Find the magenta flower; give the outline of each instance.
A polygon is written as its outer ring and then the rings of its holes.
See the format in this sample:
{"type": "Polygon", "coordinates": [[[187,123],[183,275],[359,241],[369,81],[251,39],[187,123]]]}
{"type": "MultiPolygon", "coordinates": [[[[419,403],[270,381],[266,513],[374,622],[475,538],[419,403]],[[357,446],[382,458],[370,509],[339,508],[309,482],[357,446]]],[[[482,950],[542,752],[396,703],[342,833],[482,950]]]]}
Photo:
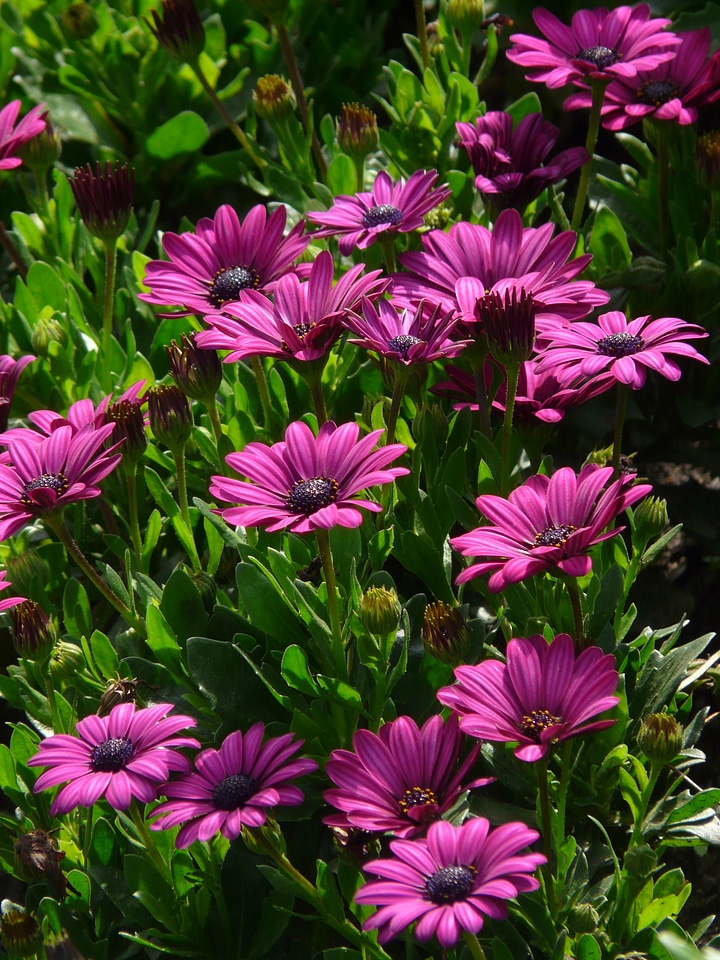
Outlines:
{"type": "Polygon", "coordinates": [[[10,407],[19,378],[24,368],[36,358],[31,355],[25,355],[16,360],[7,355],[0,355],[0,433],[6,430],[9,417],[10,407]]]}
{"type": "MultiPolygon", "coordinates": [[[[699,106],[715,102],[720,96],[720,50],[708,57],[711,40],[710,30],[706,27],[699,30],[677,34],[682,43],[677,47],[674,59],[659,64],[649,70],[639,70],[637,76],[629,78],[621,77],[611,83],[606,89],[601,112],[603,126],[614,131],[623,130],[645,119],[674,121],[682,125],[689,125],[697,119],[699,106]]],[[[564,103],[565,109],[585,108],[591,106],[591,93],[583,91],[570,96],[564,103]]]]}
{"type": "MultiPolygon", "coordinates": [[[[524,363],[520,368],[514,411],[514,423],[525,423],[536,421],[553,424],[559,422],[570,408],[577,406],[598,395],[612,386],[612,378],[606,377],[598,378],[591,383],[579,384],[570,388],[562,388],[554,369],[540,370],[537,360],[531,360],[524,363]]],[[[502,384],[492,405],[504,412],[506,384],[502,384]]]]}
{"type": "Polygon", "coordinates": [[[277,282],[271,299],[255,291],[245,291],[238,302],[224,306],[222,314],[208,314],[203,318],[210,328],[195,335],[197,345],[206,349],[223,349],[232,351],[223,359],[227,363],[253,356],[271,356],[285,360],[312,361],[325,356],[331,346],[345,330],[340,321],[346,312],[358,307],[363,297],[378,298],[390,284],[379,269],[363,275],[364,268],[362,264],[351,267],[333,287],[334,264],[330,251],[322,251],[314,261],[307,281],[302,282],[293,274],[284,276],[277,282]]]}
{"type": "Polygon", "coordinates": [[[301,790],[291,782],[297,777],[316,770],[319,764],[308,758],[292,758],[304,744],[302,740],[294,741],[292,733],[270,739],[263,745],[264,723],[256,723],[245,735],[238,730],[225,738],[219,750],[207,749],[195,756],[195,772],[190,772],[163,785],[158,792],[170,798],[152,811],[152,816],[161,815],[152,825],[153,830],[167,829],[183,824],[176,839],[176,847],[183,849],[196,840],[207,841],[219,832],[229,840],[237,839],[243,826],[258,827],[265,823],[268,810],[279,805],[297,805],[303,802],[304,796],[301,790]]]}
{"type": "Polygon", "coordinates": [[[338,426],[330,420],[322,425],[316,438],[305,422],[297,421],[288,426],[284,440],[269,447],[259,442],[250,442],[242,452],[228,454],[226,461],[230,467],[249,478],[249,482],[213,475],[209,492],[218,499],[241,505],[218,511],[230,525],[265,526],[271,532],[284,529],[297,533],[308,533],[338,525],[350,528],[360,526],[362,519],[361,508],[380,513],[381,505],[373,501],[355,498],[355,494],[371,486],[388,483],[410,471],[405,467],[386,467],[407,450],[403,444],[392,444],[372,450],[382,431],[373,431],[359,440],[359,426],[353,422],[338,426]]]}
{"type": "Polygon", "coordinates": [[[0,170],[17,168],[22,162],[21,158],[14,154],[30,140],[45,129],[46,125],[47,112],[43,103],[34,107],[16,124],[21,105],[21,100],[14,100],[7,104],[0,112],[0,170]]]}
{"type": "Polygon", "coordinates": [[[464,583],[479,575],[491,574],[488,585],[491,591],[496,592],[539,573],[559,571],[573,577],[583,576],[591,570],[592,562],[588,552],[593,545],[617,534],[622,528],[606,529],[616,516],[652,491],[650,484],[634,484],[632,476],[624,475],[606,487],[613,473],[613,468],[588,464],[577,475],[570,467],[562,468],[551,477],[536,475],[511,492],[508,499],[493,495],[482,495],[475,500],[478,508],[493,525],[481,527],[451,540],[451,547],[466,556],[487,558],[471,565],[460,573],[456,582],[464,583]]]}
{"type": "Polygon", "coordinates": [[[287,213],[285,206],[280,206],[268,217],[264,206],[258,205],[249,210],[242,224],[232,206],[222,205],[213,219],[203,218],[197,222],[195,233],[164,233],[163,246],[171,261],[153,261],[147,265],[144,282],[152,292],[140,294],[140,299],[155,304],[181,306],[185,313],[208,313],[239,299],[241,291],[248,289],[268,291],[279,277],[293,270],[293,263],[307,247],[311,238],[303,235],[304,221],[299,221],[283,239],[287,213]]]}
{"type": "Polygon", "coordinates": [[[706,364],[710,362],[685,340],[708,337],[707,332],[701,326],[686,323],[678,318],[661,318],[654,320],[648,315],[629,321],[621,311],[611,311],[598,317],[597,323],[579,322],[553,328],[549,342],[539,357],[539,368],[543,371],[552,369],[560,381],[566,386],[585,378],[593,378],[603,374],[636,390],[645,385],[647,369],[654,370],[674,382],[681,377],[681,369],[669,355],[692,357],[706,364]]]}
{"type": "Polygon", "coordinates": [[[475,120],[474,124],[462,122],[456,124],[461,144],[468,152],[476,177],[475,184],[481,195],[486,208],[494,219],[503,208],[512,207],[522,212],[549,185],[557,182],[583,165],[589,159],[585,147],[570,148],[557,154],[545,165],[546,158],[555,145],[559,132],[558,128],[544,119],[540,112],[526,115],[513,131],[513,120],[510,114],[502,111],[490,111],[475,120]]]}
{"type": "Polygon", "coordinates": [[[461,353],[471,340],[452,340],[451,336],[460,319],[455,309],[445,311],[442,306],[421,301],[413,305],[398,308],[392,301],[382,300],[375,304],[364,298],[362,306],[362,315],[351,313],[347,315],[344,321],[349,330],[360,338],[349,341],[382,356],[407,365],[418,363],[429,363],[436,359],[454,357],[461,353]]]}
{"type": "Polygon", "coordinates": [[[327,825],[346,829],[357,828],[373,832],[391,831],[395,836],[407,838],[422,833],[431,822],[438,819],[453,806],[460,794],[473,787],[488,785],[495,778],[486,778],[463,784],[463,780],[477,759],[479,747],[473,749],[461,763],[460,756],[464,740],[455,716],[444,722],[440,716],[432,716],[420,729],[410,717],[403,716],[381,727],[378,734],[365,730],[358,731],[353,738],[354,751],[339,749],[332,751],[325,771],[336,787],[325,791],[325,801],[343,812],[323,818],[327,825]]]}
{"type": "Polygon", "coordinates": [[[349,256],[354,247],[365,249],[386,232],[392,238],[399,232],[409,232],[423,226],[423,216],[450,196],[451,190],[445,186],[433,189],[438,175],[436,171],[415,171],[407,181],[401,179],[396,185],[384,170],[376,176],[371,193],[363,192],[350,196],[336,196],[333,206],[326,212],[308,212],[308,219],[322,227],[314,233],[316,237],[340,236],[339,249],[342,256],[349,256]]]}
{"type": "MultiPolygon", "coordinates": [[[[0,612],[2,612],[25,602],[26,598],[13,596],[0,600],[0,612]]],[[[7,571],[0,571],[0,592],[11,587],[11,583],[6,581],[7,571]]]]}
{"type": "Polygon", "coordinates": [[[377,905],[381,908],[365,922],[364,929],[378,929],[380,944],[388,942],[417,920],[413,935],[420,941],[427,941],[435,934],[443,950],[455,947],[464,930],[474,935],[480,931],[486,918],[501,920],[508,915],[507,901],[523,893],[538,890],[540,883],[532,873],[547,860],[543,854],[522,851],[539,837],[539,833],[518,822],[505,823],[491,830],[488,820],[478,816],[456,827],[443,820],[431,825],[426,838],[393,841],[389,845],[395,857],[371,861],[362,868],[382,879],[371,881],[359,889],[355,896],[357,903],[377,905]]]}
{"type": "Polygon", "coordinates": [[[13,431],[14,439],[2,438],[7,444],[7,456],[0,465],[0,540],[4,540],[18,532],[23,526],[48,511],[63,507],[71,503],[100,496],[101,490],[97,484],[109,474],[122,459],[116,444],[106,449],[102,448],[114,430],[114,423],[96,428],[90,424],[77,431],[71,426],[59,426],[48,438],[29,430],[13,431]]]}
{"type": "Polygon", "coordinates": [[[672,21],[662,18],[650,18],[650,5],[643,3],[633,7],[621,6],[611,10],[604,8],[576,11],[569,27],[547,10],[540,8],[533,11],[533,20],[547,39],[521,34],[510,35],[512,47],[507,53],[508,60],[530,69],[525,78],[531,81],[543,82],[551,89],[584,79],[607,81],[617,78],[632,78],[639,70],[650,70],[673,57],[673,48],[679,41],[675,34],[664,30],[672,21]]]}
{"type": "Polygon", "coordinates": [[[543,758],[555,742],[611,726],[615,721],[611,719],[588,721],[616,705],[620,700],[615,694],[619,679],[614,657],[595,646],[588,647],[576,658],[572,638],[567,634],[558,634],[549,645],[541,634],[525,639],[512,639],[507,643],[506,662],[486,660],[476,665],[458,667],[455,671],[457,683],[438,691],[438,700],[459,714],[461,729],[470,735],[492,742],[517,742],[514,755],[520,760],[535,761],[543,758]]]}
{"type": "Polygon", "coordinates": [[[570,230],[553,237],[554,227],[550,222],[538,228],[523,228],[521,216],[516,210],[506,210],[499,215],[492,231],[483,226],[464,222],[455,223],[447,233],[435,229],[422,237],[424,252],[404,252],[398,259],[408,272],[393,276],[392,296],[404,304],[424,298],[441,304],[444,310],[459,309],[465,322],[474,323],[477,319],[475,308],[478,300],[491,292],[505,293],[510,287],[534,297],[536,326],[541,331],[544,323],[554,318],[577,319],[586,316],[596,307],[608,302],[610,296],[590,282],[575,279],[589,263],[591,254],[569,260],[575,248],[576,234],[570,230]]]}
{"type": "Polygon", "coordinates": [[[141,709],[129,702],[115,706],[106,717],[91,715],[77,722],[76,736],[58,734],[41,741],[38,753],[28,760],[28,765],[49,767],[40,776],[34,786],[36,792],[67,782],[54,799],[50,811],[53,816],[66,813],[79,805],[89,807],[103,796],[116,810],[127,810],[134,796],[145,803],[155,800],[158,784],[168,779],[170,772],[190,770],[190,762],[176,750],[182,747],[199,748],[197,739],[176,734],[196,724],[192,717],[180,714],[166,716],[174,707],[164,703],[141,709]]]}

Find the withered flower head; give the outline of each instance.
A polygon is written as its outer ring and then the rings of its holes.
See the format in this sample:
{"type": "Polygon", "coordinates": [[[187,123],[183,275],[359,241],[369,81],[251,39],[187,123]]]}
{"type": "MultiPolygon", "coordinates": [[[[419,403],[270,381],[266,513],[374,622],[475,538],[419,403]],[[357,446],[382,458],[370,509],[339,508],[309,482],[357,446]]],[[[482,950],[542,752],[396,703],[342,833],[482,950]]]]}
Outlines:
{"type": "Polygon", "coordinates": [[[14,607],[10,611],[12,623],[11,631],[14,646],[18,655],[33,660],[44,661],[50,654],[56,642],[56,632],[52,621],[37,602],[29,599],[14,607]]]}
{"type": "Polygon", "coordinates": [[[458,609],[439,601],[427,605],[424,614],[421,635],[426,652],[441,662],[457,666],[464,662],[469,643],[469,633],[462,615],[458,609]]]}
{"type": "Polygon", "coordinates": [[[155,438],[160,442],[172,449],[184,446],[189,438],[191,433],[193,423],[192,414],[188,400],[184,393],[175,385],[162,385],[152,389],[148,393],[148,407],[150,426],[155,438]]]}
{"type": "Polygon", "coordinates": [[[0,905],[0,940],[7,953],[12,957],[34,957],[42,942],[42,935],[36,919],[21,906],[5,898],[0,905]]]}
{"type": "Polygon", "coordinates": [[[137,688],[140,682],[137,678],[127,679],[118,677],[114,680],[110,681],[106,690],[102,695],[97,715],[101,717],[107,716],[115,706],[125,703],[135,703],[136,700],[137,688]]]}
{"type": "Polygon", "coordinates": [[[14,859],[20,875],[29,881],[46,880],[55,891],[59,899],[63,899],[66,893],[67,883],[65,876],[60,868],[60,863],[66,854],[57,849],[50,834],[40,829],[36,829],[17,838],[14,847],[14,859]]]}
{"type": "Polygon", "coordinates": [[[341,149],[355,160],[360,162],[377,148],[378,140],[377,115],[367,107],[358,103],[343,103],[342,112],[337,122],[337,139],[341,149]]]}
{"type": "Polygon", "coordinates": [[[124,461],[132,466],[140,460],[147,446],[144,418],[138,402],[127,400],[120,400],[108,407],[106,414],[106,422],[116,424],[113,433],[113,441],[125,440],[120,449],[124,461]]]}
{"type": "Polygon", "coordinates": [[[278,75],[265,75],[258,79],[253,94],[253,101],[257,115],[269,121],[276,120],[282,120],[293,114],[297,105],[296,95],[288,81],[278,75]]]}
{"type": "Polygon", "coordinates": [[[209,398],[214,398],[222,381],[222,365],[216,350],[200,348],[195,344],[195,334],[181,334],[181,346],[174,340],[165,347],[171,372],[178,388],[189,398],[206,402],[209,398]]]}
{"type": "Polygon", "coordinates": [[[205,34],[203,26],[193,0],[163,0],[161,11],[152,11],[153,23],[144,18],[150,29],[160,44],[170,56],[182,62],[192,63],[196,61],[204,48],[205,34]]]}
{"type": "Polygon", "coordinates": [[[134,179],[134,171],[125,164],[107,161],[103,164],[97,161],[94,170],[92,164],[82,167],[77,167],[69,181],[83,221],[89,232],[105,242],[113,241],[120,237],[126,228],[132,211],[134,179]]]}

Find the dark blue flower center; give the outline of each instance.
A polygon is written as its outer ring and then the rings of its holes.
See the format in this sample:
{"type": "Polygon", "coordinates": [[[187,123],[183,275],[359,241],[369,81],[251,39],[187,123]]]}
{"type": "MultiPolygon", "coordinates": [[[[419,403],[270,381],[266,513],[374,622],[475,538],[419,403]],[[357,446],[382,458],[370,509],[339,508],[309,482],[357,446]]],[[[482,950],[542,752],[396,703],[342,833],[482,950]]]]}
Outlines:
{"type": "Polygon", "coordinates": [[[535,547],[548,546],[560,546],[565,543],[568,538],[577,528],[572,525],[557,525],[547,528],[536,535],[535,542],[535,547]]]}
{"type": "Polygon", "coordinates": [[[91,766],[94,772],[107,772],[116,773],[124,768],[133,755],[134,749],[132,742],[124,737],[119,738],[109,738],[93,747],[91,753],[91,766]]]}
{"type": "Polygon", "coordinates": [[[637,97],[640,102],[647,105],[659,107],[673,99],[680,97],[680,90],[672,80],[666,79],[664,80],[655,80],[647,81],[639,86],[637,93],[637,97]]]}
{"type": "Polygon", "coordinates": [[[316,323],[300,323],[293,325],[293,328],[298,337],[302,340],[310,331],[316,327],[316,323]]]}
{"type": "Polygon", "coordinates": [[[466,898],[473,888],[478,871],[472,866],[460,865],[454,865],[441,868],[426,880],[424,894],[424,898],[438,904],[444,904],[453,903],[466,898]]]}
{"type": "Polygon", "coordinates": [[[527,736],[539,742],[541,733],[549,727],[561,722],[560,718],[552,714],[546,709],[535,710],[528,714],[523,716],[520,726],[521,731],[527,736]]]}
{"type": "Polygon", "coordinates": [[[309,515],[336,501],[339,484],[335,479],[320,477],[314,477],[306,480],[297,481],[288,492],[286,500],[287,505],[292,513],[309,515]]]}
{"type": "Polygon", "coordinates": [[[403,216],[402,211],[396,207],[389,204],[382,204],[373,207],[364,212],[362,216],[362,222],[365,227],[369,229],[384,224],[389,224],[394,227],[398,226],[402,222],[403,216]]]}
{"type": "Polygon", "coordinates": [[[437,805],[437,798],[434,792],[428,787],[419,787],[415,786],[406,790],[403,796],[399,801],[399,806],[402,813],[407,814],[408,809],[412,807],[419,806],[437,805]]]}
{"type": "Polygon", "coordinates": [[[220,307],[225,303],[238,300],[241,290],[258,288],[260,281],[260,275],[253,269],[245,264],[220,270],[217,272],[209,288],[209,298],[216,307],[220,307]]]}
{"type": "Polygon", "coordinates": [[[608,336],[598,341],[597,346],[598,351],[601,355],[618,358],[636,354],[644,348],[644,342],[641,337],[627,333],[616,333],[608,336]]]}
{"type": "Polygon", "coordinates": [[[25,483],[23,487],[24,492],[22,493],[20,498],[22,503],[26,505],[33,505],[37,502],[29,494],[33,491],[40,488],[51,489],[59,496],[65,493],[69,486],[68,478],[61,472],[55,473],[46,473],[25,483]]]}
{"type": "Polygon", "coordinates": [[[227,777],[214,787],[212,793],[213,804],[217,809],[229,811],[243,806],[253,795],[256,791],[256,783],[252,778],[244,774],[236,774],[227,777]]]}
{"type": "Polygon", "coordinates": [[[594,64],[597,68],[601,70],[613,65],[620,59],[620,55],[614,50],[602,45],[593,47],[582,50],[576,55],[576,59],[580,59],[594,64]]]}
{"type": "Polygon", "coordinates": [[[420,339],[408,334],[407,334],[394,337],[388,341],[388,348],[401,354],[403,359],[407,359],[410,348],[418,343],[422,342],[420,339]]]}

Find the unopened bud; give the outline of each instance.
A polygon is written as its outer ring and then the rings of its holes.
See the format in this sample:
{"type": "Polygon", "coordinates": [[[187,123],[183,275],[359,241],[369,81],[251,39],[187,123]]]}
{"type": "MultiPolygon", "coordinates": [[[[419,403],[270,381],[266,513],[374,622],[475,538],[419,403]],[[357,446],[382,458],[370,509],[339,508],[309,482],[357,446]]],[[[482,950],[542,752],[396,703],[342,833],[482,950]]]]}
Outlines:
{"type": "Polygon", "coordinates": [[[56,631],[51,619],[47,615],[39,604],[32,600],[26,600],[11,609],[12,627],[11,631],[14,646],[18,655],[32,660],[43,661],[49,656],[56,642],[56,631]]]}
{"type": "Polygon", "coordinates": [[[61,17],[61,21],[64,32],[69,39],[83,40],[88,38],[94,34],[98,27],[98,22],[92,6],[84,0],[78,0],[78,2],[70,3],[65,9],[61,17]]]}
{"type": "Polygon", "coordinates": [[[379,136],[378,131],[376,114],[367,107],[356,103],[344,103],[342,107],[342,113],[337,122],[337,140],[342,150],[356,161],[361,162],[371,153],[377,149],[379,136]]]}
{"type": "Polygon", "coordinates": [[[445,13],[448,24],[465,36],[471,34],[483,24],[484,16],[484,5],[482,0],[448,0],[445,13]]]}
{"type": "Polygon", "coordinates": [[[568,926],[572,933],[580,934],[591,933],[597,929],[600,921],[600,915],[596,908],[590,903],[584,902],[573,907],[568,918],[568,926]]]}
{"type": "Polygon", "coordinates": [[[159,442],[171,449],[184,447],[190,437],[193,423],[191,409],[186,396],[176,385],[163,385],[150,390],[147,395],[150,426],[154,436],[159,442]]]}
{"type": "Polygon", "coordinates": [[[40,178],[44,176],[47,171],[59,159],[62,148],[61,138],[47,118],[45,129],[29,140],[20,147],[18,153],[24,164],[40,178]]]}
{"type": "Polygon", "coordinates": [[[89,232],[105,242],[116,240],[122,235],[128,224],[132,210],[134,181],[134,172],[125,164],[107,162],[103,164],[96,162],[94,170],[90,163],[85,167],[77,167],[69,182],[83,221],[89,232]]]}
{"type": "Polygon", "coordinates": [[[488,346],[494,358],[503,366],[518,365],[526,361],[532,353],[535,340],[535,306],[533,296],[524,289],[506,289],[504,296],[496,292],[492,292],[478,299],[476,308],[477,314],[487,337],[488,346]]]}
{"type": "Polygon", "coordinates": [[[182,62],[195,63],[204,49],[205,35],[203,26],[193,0],[163,0],[161,10],[152,12],[153,23],[144,18],[147,24],[159,43],[171,57],[182,62]]]}
{"type": "Polygon", "coordinates": [[[144,417],[139,403],[128,400],[121,400],[109,406],[106,412],[106,422],[116,424],[111,438],[113,443],[123,440],[120,450],[124,462],[134,466],[142,457],[147,447],[144,417]]]}
{"type": "Polygon", "coordinates": [[[34,577],[38,578],[41,587],[46,587],[50,579],[50,570],[48,565],[35,550],[27,550],[20,554],[8,556],[5,562],[6,567],[15,592],[19,595],[32,595],[32,582],[34,577]]]}
{"type": "Polygon", "coordinates": [[[698,169],[709,186],[716,187],[720,184],[720,131],[715,130],[709,132],[698,138],[696,145],[696,158],[698,169]]]}
{"type": "Polygon", "coordinates": [[[448,420],[442,405],[437,403],[427,402],[421,405],[412,424],[412,432],[417,441],[420,442],[427,437],[436,448],[441,449],[446,444],[448,433],[448,420]]]}
{"type": "Polygon", "coordinates": [[[85,655],[81,647],[74,643],[63,640],[59,640],[52,651],[49,662],[49,670],[52,679],[74,679],[84,668],[86,664],[85,655]]]}
{"type": "Polygon", "coordinates": [[[253,101],[257,115],[269,121],[278,120],[283,120],[295,113],[297,102],[294,91],[288,81],[277,75],[266,75],[258,79],[253,94],[253,101]]]}
{"type": "Polygon", "coordinates": [[[638,744],[643,752],[650,760],[667,763],[676,758],[682,747],[684,729],[681,724],[671,714],[664,712],[652,714],[642,721],[637,737],[638,744]]]}
{"type": "Polygon", "coordinates": [[[360,604],[359,615],[363,628],[375,636],[386,636],[396,631],[399,626],[402,609],[395,590],[389,590],[383,586],[372,586],[364,593],[360,604]]]}
{"type": "Polygon", "coordinates": [[[215,397],[222,381],[222,364],[216,350],[199,348],[195,342],[195,334],[181,334],[181,345],[174,340],[165,347],[172,376],[177,386],[188,398],[205,402],[215,397]]]}
{"type": "Polygon", "coordinates": [[[217,586],[212,576],[202,570],[190,575],[192,580],[199,593],[206,611],[211,614],[215,605],[217,594],[217,586]]]}
{"type": "Polygon", "coordinates": [[[441,662],[455,666],[462,663],[467,652],[469,643],[469,633],[462,615],[458,609],[439,601],[426,605],[421,632],[424,647],[427,653],[441,662]]]}
{"type": "Polygon", "coordinates": [[[663,498],[648,496],[635,507],[633,512],[635,529],[637,533],[646,543],[663,533],[668,524],[667,501],[663,498]]]}
{"type": "Polygon", "coordinates": [[[40,316],[37,320],[32,330],[30,339],[32,347],[39,356],[47,357],[49,348],[52,342],[58,342],[62,347],[66,343],[67,337],[65,329],[55,316],[40,316]]]}

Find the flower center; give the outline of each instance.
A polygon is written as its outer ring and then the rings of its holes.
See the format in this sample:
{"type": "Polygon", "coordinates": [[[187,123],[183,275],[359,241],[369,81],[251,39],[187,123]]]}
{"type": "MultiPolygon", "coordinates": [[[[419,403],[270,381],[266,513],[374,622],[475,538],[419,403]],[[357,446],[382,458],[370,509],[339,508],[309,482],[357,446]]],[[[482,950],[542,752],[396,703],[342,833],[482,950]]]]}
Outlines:
{"type": "Polygon", "coordinates": [[[403,796],[398,802],[400,809],[403,814],[407,814],[409,808],[417,806],[422,806],[437,805],[437,798],[433,791],[427,787],[419,787],[415,786],[406,790],[403,796]]]}
{"type": "Polygon", "coordinates": [[[460,865],[453,865],[440,869],[426,880],[424,894],[424,898],[438,904],[453,903],[466,897],[473,888],[478,871],[472,866],[460,865]]]}
{"type": "Polygon", "coordinates": [[[286,500],[288,506],[292,513],[309,515],[336,501],[339,484],[335,479],[320,477],[314,477],[306,480],[297,481],[288,492],[286,500]]]}
{"type": "Polygon", "coordinates": [[[396,207],[389,204],[382,204],[373,207],[364,212],[362,216],[362,223],[367,228],[371,228],[379,226],[383,224],[389,224],[394,227],[398,226],[401,222],[403,218],[402,211],[396,207]]]}
{"type": "Polygon", "coordinates": [[[649,80],[639,86],[637,93],[637,97],[640,102],[652,106],[660,106],[673,99],[680,97],[680,90],[672,80],[667,79],[663,80],[649,80]]]}
{"type": "Polygon", "coordinates": [[[256,791],[256,784],[250,777],[244,774],[235,774],[227,777],[214,787],[212,793],[213,803],[217,809],[229,811],[236,809],[244,805],[256,791]]]}
{"type": "Polygon", "coordinates": [[[25,483],[23,487],[24,492],[21,495],[20,500],[25,505],[36,505],[37,501],[29,495],[34,490],[43,488],[53,490],[59,497],[67,491],[69,484],[68,478],[61,472],[55,473],[46,473],[25,483]]]}
{"type": "Polygon", "coordinates": [[[298,337],[302,340],[316,325],[315,323],[301,323],[293,325],[293,328],[298,337]]]}
{"type": "Polygon", "coordinates": [[[209,296],[213,304],[217,307],[221,307],[224,303],[237,300],[241,291],[245,289],[258,288],[260,281],[260,275],[253,269],[245,265],[241,265],[219,270],[210,285],[209,296]]]}
{"type": "Polygon", "coordinates": [[[620,59],[620,55],[614,50],[608,47],[601,45],[582,50],[576,55],[576,59],[580,59],[592,63],[601,70],[613,65],[620,59]]]}
{"type": "Polygon", "coordinates": [[[407,334],[394,337],[388,341],[388,348],[401,354],[403,359],[407,359],[410,348],[416,344],[422,342],[420,339],[408,334],[407,334]]]}
{"type": "Polygon", "coordinates": [[[598,352],[603,355],[617,358],[624,357],[636,354],[644,348],[644,342],[641,337],[627,333],[616,333],[608,336],[599,341],[597,345],[598,352]]]}
{"type": "Polygon", "coordinates": [[[530,714],[523,716],[520,726],[521,731],[527,736],[539,742],[542,731],[552,726],[561,722],[560,718],[550,713],[548,710],[533,710],[530,714]]]}
{"type": "Polygon", "coordinates": [[[547,528],[536,535],[535,540],[535,546],[560,546],[565,543],[568,538],[577,528],[572,525],[556,525],[547,528]]]}
{"type": "Polygon", "coordinates": [[[124,737],[119,738],[109,738],[93,747],[91,754],[91,766],[94,772],[108,772],[115,773],[124,768],[133,755],[134,749],[132,742],[124,737]]]}

